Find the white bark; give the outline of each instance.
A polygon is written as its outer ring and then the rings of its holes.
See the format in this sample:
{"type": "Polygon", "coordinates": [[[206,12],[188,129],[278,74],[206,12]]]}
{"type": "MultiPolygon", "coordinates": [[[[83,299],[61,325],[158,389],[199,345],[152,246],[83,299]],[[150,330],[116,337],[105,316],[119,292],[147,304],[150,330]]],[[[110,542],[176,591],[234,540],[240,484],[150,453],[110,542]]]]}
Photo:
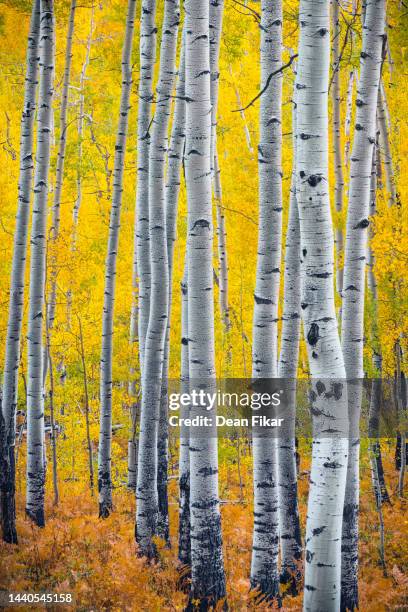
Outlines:
{"type": "MultiPolygon", "coordinates": [[[[278,349],[277,332],[281,253],[282,212],[282,179],[281,156],[282,133],[281,122],[282,72],[273,77],[268,89],[262,94],[260,101],[260,139],[258,147],[259,181],[259,219],[258,250],[253,323],[252,378],[273,378],[277,376],[278,349]]],[[[259,436],[260,431],[254,430],[253,445],[254,477],[254,525],[251,570],[251,588],[257,588],[270,599],[279,597],[279,576],[278,565],[279,543],[277,470],[275,448],[275,440],[271,437],[259,436]]],[[[260,50],[261,74],[261,90],[270,75],[282,66],[282,1],[262,0],[261,9],[261,46],[260,50]]]]}
{"type": "Polygon", "coordinates": [[[113,321],[117,257],[123,187],[123,177],[130,104],[130,95],[132,83],[132,66],[131,59],[133,39],[136,0],[129,0],[128,7],[122,56],[122,85],[118,125],[115,147],[113,178],[113,190],[105,271],[105,283],[102,322],[102,339],[100,373],[100,426],[98,456],[98,471],[99,515],[103,518],[109,516],[112,506],[111,453],[112,429],[112,362],[113,340],[113,321]]]}
{"type": "Polygon", "coordinates": [[[301,310],[312,382],[311,395],[314,433],[306,532],[304,611],[338,612],[340,604],[342,506],[344,499],[347,463],[347,426],[347,406],[344,365],[337,326],[334,297],[334,241],[330,207],[328,173],[328,95],[330,52],[330,35],[329,0],[300,0],[300,35],[297,83],[296,160],[297,193],[301,238],[301,291],[302,295],[301,310]]]}
{"type": "MultiPolygon", "coordinates": [[[[56,245],[59,236],[60,222],[60,208],[63,183],[67,132],[67,119],[69,96],[69,90],[72,55],[72,48],[74,28],[74,23],[76,7],[76,0],[72,0],[71,2],[67,36],[63,82],[61,98],[59,136],[54,194],[52,214],[52,221],[50,229],[49,259],[50,281],[50,288],[47,300],[47,326],[50,344],[54,323],[56,303],[57,277],[58,272],[57,265],[56,245]]],[[[45,346],[44,355],[44,363],[43,382],[45,383],[48,365],[48,350],[45,346]]]]}
{"type": "Polygon", "coordinates": [[[349,382],[348,394],[350,427],[349,436],[349,450],[346,493],[344,502],[342,548],[342,610],[353,610],[358,608],[358,517],[359,495],[359,441],[358,428],[362,397],[362,387],[361,380],[364,376],[363,362],[364,330],[365,280],[368,218],[369,212],[372,163],[376,139],[376,121],[377,101],[380,82],[385,21],[385,0],[367,0],[363,31],[360,76],[357,88],[355,131],[350,166],[349,202],[347,218],[342,313],[342,345],[347,378],[349,382]]]}
{"type": "MultiPolygon", "coordinates": [[[[296,382],[299,356],[300,326],[301,317],[300,308],[301,301],[300,238],[299,216],[296,195],[296,144],[294,139],[293,163],[285,253],[284,278],[284,291],[282,320],[281,345],[278,367],[278,377],[285,380],[285,421],[277,442],[278,472],[279,523],[280,531],[281,561],[280,582],[291,586],[291,592],[296,594],[300,573],[300,561],[302,557],[302,549],[297,491],[296,444],[295,435],[296,407],[296,382]]],[[[296,87],[295,85],[293,104],[293,134],[296,130],[296,87]]]]}
{"type": "MultiPolygon", "coordinates": [[[[212,249],[213,245],[213,231],[211,197],[211,108],[209,50],[209,4],[200,0],[186,0],[186,97],[188,101],[186,119],[186,146],[185,163],[188,209],[188,328],[189,368],[190,384],[196,387],[213,388],[215,374],[212,249]]],[[[218,464],[216,430],[205,437],[190,437],[190,489],[192,577],[191,600],[201,599],[201,606],[210,606],[225,597],[225,579],[223,563],[221,526],[218,492],[218,464]]]]}
{"type": "MultiPolygon", "coordinates": [[[[340,213],[343,207],[343,196],[344,188],[343,167],[341,147],[341,129],[340,104],[341,100],[340,83],[340,38],[341,34],[340,19],[340,9],[338,0],[332,0],[332,59],[333,73],[331,86],[332,108],[333,117],[332,125],[335,174],[335,210],[340,213]]],[[[338,225],[335,235],[336,257],[336,270],[337,290],[341,295],[343,280],[343,270],[340,264],[343,247],[343,233],[342,228],[338,225]]]]}
{"type": "MultiPolygon", "coordinates": [[[[189,428],[184,428],[181,433],[179,455],[179,537],[178,558],[183,566],[191,566],[190,516],[190,468],[189,445],[189,428]]],[[[182,314],[181,363],[181,393],[188,393],[189,389],[189,361],[188,338],[188,279],[187,256],[186,258],[183,280],[181,284],[182,314]]],[[[189,418],[189,407],[183,407],[181,418],[189,418]]]]}
{"type": "Polygon", "coordinates": [[[40,26],[40,0],[34,0],[33,4],[27,49],[24,100],[20,131],[20,164],[18,190],[18,206],[14,239],[6,346],[4,369],[2,408],[5,430],[5,445],[2,502],[1,512],[4,540],[10,543],[17,543],[15,523],[15,454],[16,416],[21,334],[24,300],[25,280],[25,269],[33,167],[33,149],[34,123],[38,77],[39,55],[38,51],[40,26]]]}
{"type": "Polygon", "coordinates": [[[345,139],[344,162],[347,169],[349,165],[349,155],[351,143],[350,138],[350,133],[352,117],[352,112],[353,92],[355,80],[355,70],[350,71],[347,90],[346,99],[346,110],[344,132],[345,139]]]}
{"type": "Polygon", "coordinates": [[[133,305],[136,298],[135,291],[136,285],[138,290],[137,300],[139,308],[132,306],[131,317],[138,315],[139,359],[141,374],[143,374],[145,343],[149,318],[151,281],[149,235],[149,192],[148,188],[149,174],[149,155],[150,133],[151,107],[153,99],[153,85],[154,67],[156,52],[156,36],[157,30],[155,24],[156,0],[142,0],[140,28],[140,76],[138,93],[139,97],[137,133],[137,178],[134,241],[133,288],[134,286],[133,305]]]}
{"type": "Polygon", "coordinates": [[[233,74],[231,65],[229,65],[229,70],[232,80],[232,85],[234,89],[235,94],[237,103],[237,108],[241,110],[239,110],[241,118],[243,122],[244,131],[248,150],[252,158],[254,151],[252,144],[251,137],[246,118],[245,112],[242,108],[242,103],[239,91],[235,83],[235,79],[233,74]]]}
{"type": "Polygon", "coordinates": [[[144,359],[142,373],[142,392],[137,486],[136,492],[137,506],[137,524],[136,539],[141,553],[151,559],[156,553],[152,538],[157,534],[168,540],[167,473],[160,473],[160,484],[158,480],[158,425],[160,414],[163,368],[163,363],[169,304],[169,274],[167,248],[165,199],[165,166],[167,150],[167,138],[171,101],[175,78],[175,64],[178,28],[180,14],[178,0],[165,0],[160,55],[160,69],[156,92],[157,104],[152,124],[148,174],[150,269],[151,276],[150,309],[145,345],[144,359]]]}
{"type": "Polygon", "coordinates": [[[217,242],[219,269],[219,300],[220,310],[226,332],[229,332],[231,328],[231,323],[229,307],[229,287],[228,274],[229,270],[228,265],[227,240],[225,216],[222,200],[222,191],[217,151],[215,151],[214,160],[214,179],[213,183],[214,197],[216,205],[217,233],[217,242]]]}
{"type": "Polygon", "coordinates": [[[158,438],[158,484],[159,506],[159,533],[165,540],[169,541],[168,518],[167,482],[168,458],[168,380],[170,341],[170,324],[172,297],[173,263],[173,256],[176,237],[178,201],[180,186],[180,170],[184,153],[185,135],[185,61],[184,43],[182,39],[182,45],[180,53],[180,58],[173,123],[168,153],[168,162],[165,191],[166,236],[169,277],[168,292],[169,290],[167,323],[163,359],[163,369],[161,389],[160,412],[158,438]]]}
{"type": "Polygon", "coordinates": [[[386,105],[383,89],[381,86],[378,93],[378,99],[377,114],[380,131],[380,141],[382,156],[384,160],[384,164],[386,180],[386,186],[389,197],[389,205],[391,206],[397,204],[397,196],[392,154],[391,149],[387,124],[386,105]]]}
{"type": "Polygon", "coordinates": [[[54,25],[53,8],[53,0],[41,0],[40,31],[40,77],[37,124],[38,125],[34,185],[34,199],[32,220],[28,328],[27,344],[28,350],[27,435],[27,455],[26,514],[39,526],[44,526],[45,467],[44,462],[44,434],[43,359],[42,345],[44,305],[47,220],[47,204],[51,140],[51,123],[53,92],[54,55],[53,50],[53,29],[54,25]]]}

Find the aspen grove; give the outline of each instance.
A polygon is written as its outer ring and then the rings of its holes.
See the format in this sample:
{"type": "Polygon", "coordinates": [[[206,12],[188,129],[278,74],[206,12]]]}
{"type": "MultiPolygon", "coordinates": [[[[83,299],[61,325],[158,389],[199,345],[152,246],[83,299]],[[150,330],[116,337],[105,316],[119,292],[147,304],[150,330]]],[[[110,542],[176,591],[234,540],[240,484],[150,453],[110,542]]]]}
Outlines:
{"type": "Polygon", "coordinates": [[[402,0],[74,0],[4,0],[0,5],[0,143],[2,208],[0,214],[0,288],[0,606],[18,602],[41,610],[51,593],[56,607],[69,603],[79,610],[303,610],[307,612],[401,611],[407,605],[408,563],[406,507],[408,322],[407,100],[408,5],[402,0]]]}

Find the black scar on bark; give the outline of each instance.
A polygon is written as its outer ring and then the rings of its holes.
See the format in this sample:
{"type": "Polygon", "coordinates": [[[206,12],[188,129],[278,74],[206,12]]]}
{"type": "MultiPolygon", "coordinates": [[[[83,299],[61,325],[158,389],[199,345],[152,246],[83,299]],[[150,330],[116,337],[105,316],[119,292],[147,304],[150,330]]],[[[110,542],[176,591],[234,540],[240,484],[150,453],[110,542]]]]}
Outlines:
{"type": "Polygon", "coordinates": [[[322,178],[321,176],[315,175],[310,175],[307,180],[308,184],[312,187],[315,187],[321,182],[322,178]]]}
{"type": "Polygon", "coordinates": [[[316,389],[318,393],[319,396],[323,394],[326,389],[325,385],[320,381],[319,380],[316,384],[316,389]]]}
{"type": "Polygon", "coordinates": [[[263,298],[254,294],[254,297],[256,304],[272,304],[272,300],[268,298],[263,298]]]}
{"type": "Polygon", "coordinates": [[[319,339],[319,327],[316,323],[312,323],[308,332],[307,336],[307,340],[310,346],[315,346],[317,343],[319,339]]]}
{"type": "Polygon", "coordinates": [[[195,228],[196,227],[206,228],[210,229],[210,224],[208,220],[204,219],[198,219],[194,224],[191,231],[193,231],[195,228]]]}
{"type": "Polygon", "coordinates": [[[369,220],[365,218],[358,222],[353,228],[354,229],[363,229],[368,227],[369,225],[369,220]]]}

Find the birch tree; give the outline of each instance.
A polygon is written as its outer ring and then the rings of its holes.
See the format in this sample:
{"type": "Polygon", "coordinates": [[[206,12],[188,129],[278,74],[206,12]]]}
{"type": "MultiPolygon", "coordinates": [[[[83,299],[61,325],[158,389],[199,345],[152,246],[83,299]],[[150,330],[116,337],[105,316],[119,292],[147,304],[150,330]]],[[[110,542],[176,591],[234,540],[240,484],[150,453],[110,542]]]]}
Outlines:
{"type": "Polygon", "coordinates": [[[24,281],[33,168],[33,145],[37,87],[38,81],[40,17],[40,0],[34,0],[33,4],[27,49],[24,100],[20,128],[20,164],[18,188],[18,204],[13,251],[9,305],[3,384],[2,411],[4,422],[4,453],[2,469],[3,477],[1,496],[2,505],[1,510],[3,538],[6,542],[17,543],[17,534],[15,524],[15,451],[16,417],[21,334],[24,300],[24,281]]]}
{"type": "Polygon", "coordinates": [[[173,259],[176,236],[178,201],[180,186],[180,171],[184,153],[185,137],[185,59],[184,34],[181,47],[172,131],[169,145],[165,195],[166,235],[169,278],[168,289],[169,293],[168,302],[168,311],[163,360],[158,441],[158,484],[159,506],[159,533],[166,541],[169,537],[168,522],[167,481],[168,459],[168,379],[170,344],[171,309],[172,299],[173,259]]]}
{"type": "Polygon", "coordinates": [[[392,154],[391,149],[386,114],[386,103],[385,96],[382,84],[381,85],[378,93],[377,112],[378,122],[380,130],[380,141],[385,171],[386,185],[389,196],[389,205],[391,206],[397,204],[397,196],[392,154]]]}
{"type": "MultiPolygon", "coordinates": [[[[279,519],[281,556],[281,565],[280,582],[289,586],[292,593],[296,593],[298,580],[300,576],[299,566],[302,555],[302,549],[297,490],[296,446],[295,441],[296,401],[296,383],[299,355],[301,310],[300,261],[300,237],[299,216],[296,195],[296,143],[294,138],[294,146],[288,221],[285,250],[284,271],[284,290],[282,320],[281,345],[278,367],[278,378],[285,379],[285,416],[284,427],[280,434],[277,447],[278,477],[279,519]]],[[[296,133],[296,83],[293,97],[292,132],[296,133]]]]}
{"type": "MultiPolygon", "coordinates": [[[[259,223],[256,278],[254,301],[252,353],[252,378],[276,378],[278,357],[277,332],[281,256],[282,202],[281,144],[282,140],[281,115],[282,74],[278,73],[272,79],[267,90],[261,95],[260,114],[260,139],[258,147],[259,187],[259,223]]],[[[271,437],[259,436],[259,431],[253,429],[254,493],[254,524],[251,569],[251,588],[257,589],[271,599],[279,597],[279,575],[278,564],[279,542],[277,474],[275,456],[275,440],[271,437]]],[[[269,76],[282,66],[282,1],[261,0],[261,41],[260,45],[261,79],[260,86],[262,91],[269,76]]]]}
{"type": "Polygon", "coordinates": [[[130,104],[130,96],[132,81],[132,68],[131,59],[133,39],[136,0],[129,0],[126,20],[125,33],[122,55],[122,85],[118,126],[115,147],[113,178],[113,190],[105,271],[104,299],[102,319],[102,340],[100,374],[100,426],[98,456],[99,517],[104,518],[108,517],[112,509],[111,451],[112,431],[112,362],[113,340],[113,321],[117,257],[123,187],[123,177],[130,104]]]}
{"type": "MultiPolygon", "coordinates": [[[[188,265],[188,335],[190,384],[213,388],[215,375],[212,248],[213,244],[213,232],[211,196],[211,97],[209,51],[209,4],[198,0],[186,0],[186,97],[188,101],[186,112],[186,143],[185,166],[188,208],[188,265]]],[[[209,607],[225,597],[225,578],[223,562],[221,524],[218,493],[218,464],[216,430],[203,437],[190,436],[190,486],[191,552],[192,576],[190,601],[199,600],[202,607],[209,607]]]]}
{"type": "Polygon", "coordinates": [[[342,546],[342,601],[341,606],[343,610],[353,610],[358,608],[358,518],[359,496],[359,435],[358,428],[362,396],[364,331],[365,277],[371,175],[373,155],[376,139],[376,121],[377,101],[380,82],[385,21],[385,0],[367,0],[363,28],[363,38],[360,65],[360,76],[357,88],[355,130],[350,166],[349,203],[347,217],[342,316],[342,346],[347,377],[349,381],[348,396],[350,425],[349,436],[349,449],[346,492],[344,504],[342,546]]]}
{"type": "MultiPolygon", "coordinates": [[[[151,284],[149,234],[149,201],[148,197],[150,128],[151,112],[151,107],[153,99],[153,80],[156,51],[156,36],[157,30],[155,24],[156,0],[142,0],[141,9],[140,32],[140,76],[138,92],[139,98],[137,132],[137,177],[134,243],[133,284],[134,288],[137,281],[138,293],[138,309],[132,307],[131,316],[138,314],[139,358],[141,373],[143,370],[145,344],[150,308],[150,290],[151,284]]],[[[132,321],[130,330],[134,329],[132,321]]],[[[133,300],[137,297],[133,294],[133,300]]]]}
{"type": "Polygon", "coordinates": [[[47,203],[50,160],[54,62],[53,42],[54,38],[54,7],[53,0],[41,0],[40,29],[40,75],[37,124],[37,139],[34,184],[34,196],[31,235],[31,247],[27,346],[28,352],[27,429],[27,449],[26,514],[40,527],[45,525],[44,508],[45,482],[44,439],[43,357],[42,344],[44,307],[46,249],[47,219],[47,203]]]}
{"type": "MultiPolygon", "coordinates": [[[[341,99],[340,84],[340,37],[341,33],[340,20],[340,9],[338,0],[332,0],[332,60],[333,70],[331,88],[332,108],[333,116],[332,123],[335,179],[335,187],[334,192],[335,208],[338,213],[342,212],[344,186],[342,152],[341,149],[341,130],[340,103],[341,99]]],[[[341,227],[337,227],[335,237],[336,247],[337,290],[341,296],[343,276],[343,270],[340,265],[341,255],[343,248],[343,233],[341,227]]]]}
{"type": "Polygon", "coordinates": [[[220,171],[218,161],[216,128],[217,128],[218,101],[219,83],[219,60],[224,4],[223,0],[210,0],[210,20],[209,31],[211,83],[211,121],[212,125],[211,146],[211,168],[213,180],[213,190],[216,207],[217,229],[217,243],[219,266],[219,299],[220,311],[225,331],[228,332],[231,326],[228,298],[228,270],[226,236],[225,221],[225,216],[222,206],[222,196],[220,171]]]}
{"type": "Polygon", "coordinates": [[[70,8],[65,57],[65,61],[61,99],[58,151],[57,156],[56,175],[52,214],[52,223],[50,229],[49,261],[50,275],[50,288],[47,303],[47,327],[49,339],[49,347],[46,346],[44,350],[44,367],[43,378],[45,382],[48,365],[49,353],[51,346],[51,334],[54,324],[56,302],[57,280],[58,269],[57,264],[56,247],[59,235],[60,225],[60,213],[61,199],[64,176],[65,155],[67,138],[67,131],[68,125],[67,120],[69,97],[70,78],[72,57],[72,49],[76,4],[76,0],[72,0],[70,8]]]}
{"type": "Polygon", "coordinates": [[[180,13],[178,0],[165,0],[160,55],[160,67],[156,94],[157,98],[156,109],[152,123],[148,165],[149,229],[151,288],[150,291],[150,311],[145,343],[142,373],[142,390],[137,487],[136,539],[141,553],[149,558],[155,557],[156,553],[152,538],[158,533],[168,540],[167,474],[162,471],[158,482],[158,454],[157,450],[163,370],[163,362],[169,303],[169,275],[167,245],[165,199],[165,165],[167,149],[167,138],[171,100],[175,78],[175,65],[178,29],[180,13]]]}
{"type": "MultiPolygon", "coordinates": [[[[190,515],[190,468],[189,445],[189,428],[186,427],[182,429],[180,440],[179,461],[179,521],[178,544],[178,558],[183,567],[189,567],[191,563],[190,515]]],[[[188,279],[187,256],[181,285],[182,313],[181,364],[181,393],[188,393],[189,389],[189,361],[188,338],[188,279]]],[[[183,413],[180,418],[188,418],[189,414],[189,409],[183,406],[183,413]]]]}
{"type": "Polygon", "coordinates": [[[347,392],[345,384],[345,371],[337,325],[334,297],[334,239],[330,208],[328,176],[328,96],[330,53],[330,31],[329,0],[300,0],[300,32],[297,82],[296,157],[296,175],[301,241],[301,310],[312,383],[313,444],[306,531],[304,611],[338,612],[340,605],[342,511],[346,480],[348,443],[347,438],[347,392]]]}

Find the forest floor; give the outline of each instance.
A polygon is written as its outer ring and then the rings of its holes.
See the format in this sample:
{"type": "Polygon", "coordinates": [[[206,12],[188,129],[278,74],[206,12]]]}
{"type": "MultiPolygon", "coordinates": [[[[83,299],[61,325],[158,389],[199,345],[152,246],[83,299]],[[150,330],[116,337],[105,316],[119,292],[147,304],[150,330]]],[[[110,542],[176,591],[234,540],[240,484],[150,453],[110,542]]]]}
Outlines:
{"type": "MultiPolygon", "coordinates": [[[[18,496],[18,521],[19,545],[11,546],[0,543],[0,589],[15,591],[73,593],[75,600],[74,609],[80,611],[140,611],[147,612],[183,610],[187,596],[178,588],[179,576],[177,566],[177,480],[172,478],[170,485],[171,550],[159,544],[160,563],[149,565],[136,556],[134,537],[134,497],[125,488],[114,491],[115,512],[106,520],[97,519],[97,500],[79,489],[80,483],[60,482],[61,499],[57,508],[50,502],[47,507],[47,526],[39,530],[24,518],[23,496],[18,496]]],[[[386,576],[379,562],[379,541],[378,518],[373,498],[368,461],[363,456],[361,466],[360,552],[360,608],[361,612],[408,611],[408,563],[407,540],[408,524],[407,501],[396,497],[397,472],[393,469],[391,449],[384,457],[387,484],[393,503],[384,507],[386,576]]],[[[226,461],[220,464],[220,485],[225,562],[227,581],[229,610],[267,610],[266,605],[257,603],[249,592],[248,578],[250,565],[252,521],[250,462],[245,456],[240,463],[241,487],[236,463],[226,461]]],[[[306,512],[308,472],[302,462],[299,483],[299,496],[303,528],[306,512]]],[[[282,610],[301,610],[301,597],[284,597],[282,610]]],[[[20,609],[43,609],[35,606],[20,609]]],[[[61,606],[55,610],[73,609],[61,606]]]]}

